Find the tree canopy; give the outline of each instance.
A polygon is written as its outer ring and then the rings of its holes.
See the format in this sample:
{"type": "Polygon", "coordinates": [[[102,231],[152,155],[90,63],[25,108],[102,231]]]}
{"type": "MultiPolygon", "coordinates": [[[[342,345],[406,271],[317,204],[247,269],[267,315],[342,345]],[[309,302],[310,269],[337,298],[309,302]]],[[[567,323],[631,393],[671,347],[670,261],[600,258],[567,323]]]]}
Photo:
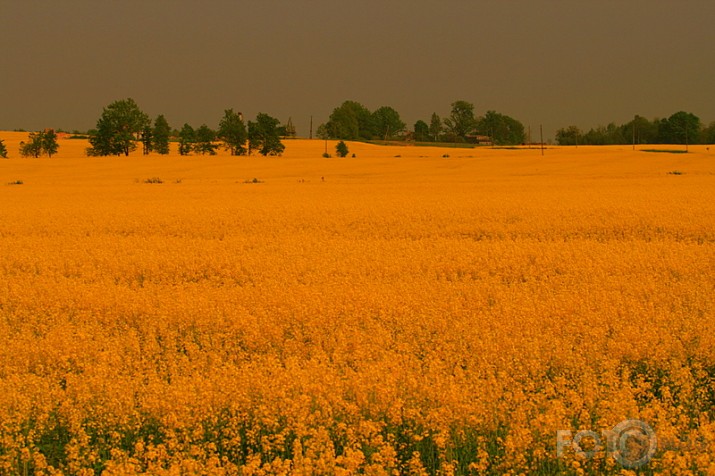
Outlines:
{"type": "Polygon", "coordinates": [[[396,135],[404,131],[405,127],[405,123],[401,119],[399,113],[393,108],[388,106],[384,106],[379,108],[372,113],[371,121],[373,132],[381,139],[387,140],[396,135]]]}
{"type": "Polygon", "coordinates": [[[579,145],[579,139],[583,134],[581,130],[575,125],[570,126],[557,130],[555,137],[556,140],[559,145],[579,145]]]}
{"type": "Polygon", "coordinates": [[[192,126],[187,123],[185,123],[179,133],[179,155],[189,155],[192,151],[194,149],[194,145],[196,141],[196,135],[195,131],[192,126]]]}
{"type": "Polygon", "coordinates": [[[224,111],[224,115],[220,122],[217,136],[223,143],[225,149],[230,151],[231,155],[245,155],[246,151],[245,145],[247,138],[247,131],[240,113],[233,112],[233,109],[228,109],[224,111]]]}
{"type": "Polygon", "coordinates": [[[128,155],[131,151],[136,149],[136,142],[142,133],[146,130],[150,123],[148,115],[141,110],[133,99],[128,99],[116,101],[105,107],[101,116],[97,122],[96,130],[91,134],[89,139],[91,146],[88,150],[89,155],[128,155]]]}
{"type": "Polygon", "coordinates": [[[415,122],[413,127],[415,140],[422,142],[429,140],[430,137],[429,126],[424,120],[419,120],[415,122]]]}
{"type": "Polygon", "coordinates": [[[487,111],[487,113],[476,121],[476,128],[479,133],[490,136],[493,143],[499,145],[515,145],[522,144],[525,138],[524,127],[522,123],[508,116],[492,111],[487,111]]]}
{"type": "Polygon", "coordinates": [[[23,141],[20,142],[20,153],[22,157],[32,157],[37,158],[40,156],[42,149],[42,138],[40,132],[30,132],[27,142],[23,141]]]}
{"type": "Polygon", "coordinates": [[[701,136],[701,143],[708,144],[715,144],[715,121],[709,124],[708,126],[703,129],[701,136]]]}
{"type": "Polygon", "coordinates": [[[153,148],[153,129],[149,121],[144,127],[144,128],[140,135],[142,144],[143,154],[147,155],[152,152],[153,148]]]}
{"type": "Polygon", "coordinates": [[[448,133],[453,141],[464,141],[467,135],[473,132],[476,125],[476,120],[474,114],[474,105],[466,101],[461,100],[453,102],[450,116],[443,121],[448,133]]]}
{"type": "Polygon", "coordinates": [[[347,146],[344,141],[340,140],[336,146],[336,155],[339,157],[343,158],[347,156],[349,152],[349,150],[347,146]]]}
{"type": "Polygon", "coordinates": [[[281,141],[282,128],[279,120],[263,113],[259,113],[256,118],[255,122],[249,120],[248,127],[249,152],[256,149],[262,155],[267,156],[281,155],[285,148],[284,144],[281,141]]]}
{"type": "Polygon", "coordinates": [[[165,155],[169,153],[169,144],[171,132],[171,129],[167,121],[163,115],[158,115],[154,122],[154,125],[152,139],[152,149],[159,154],[165,155]]]}
{"type": "Polygon", "coordinates": [[[47,154],[50,158],[58,151],[59,147],[57,140],[57,135],[54,129],[47,129],[41,132],[40,131],[41,143],[41,148],[42,152],[47,154]]]}
{"type": "Polygon", "coordinates": [[[662,119],[659,129],[659,135],[662,143],[667,143],[678,144],[695,143],[699,142],[700,131],[702,126],[699,118],[693,114],[682,111],[673,114],[667,119],[662,119]]]}
{"type": "MultiPolygon", "coordinates": [[[[637,115],[630,121],[621,125],[612,122],[605,126],[598,126],[578,135],[578,144],[597,145],[634,144],[685,144],[708,143],[708,136],[698,117],[691,113],[679,111],[664,119],[657,119],[649,120],[641,116],[637,115]]],[[[556,142],[561,145],[575,145],[572,130],[579,129],[574,125],[556,131],[556,142]]]]}
{"type": "Polygon", "coordinates": [[[216,132],[209,128],[206,124],[202,124],[195,132],[195,142],[193,145],[193,150],[198,153],[204,155],[204,154],[215,155],[217,146],[214,142],[216,138],[216,132]]]}
{"type": "Polygon", "coordinates": [[[326,131],[330,137],[337,139],[348,140],[368,140],[373,138],[373,117],[369,110],[361,104],[355,101],[345,101],[338,107],[333,110],[326,125],[326,131]]]}
{"type": "Polygon", "coordinates": [[[20,143],[20,154],[24,157],[34,157],[36,158],[43,154],[46,154],[50,157],[58,151],[59,147],[57,140],[57,135],[53,129],[45,129],[47,130],[30,133],[28,142],[22,141],[20,143]]]}

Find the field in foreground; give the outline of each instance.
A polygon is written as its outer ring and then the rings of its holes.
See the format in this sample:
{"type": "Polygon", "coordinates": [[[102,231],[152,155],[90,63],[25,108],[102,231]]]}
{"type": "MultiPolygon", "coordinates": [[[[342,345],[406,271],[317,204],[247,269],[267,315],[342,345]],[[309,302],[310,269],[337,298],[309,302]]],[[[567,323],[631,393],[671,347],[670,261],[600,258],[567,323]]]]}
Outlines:
{"type": "MultiPolygon", "coordinates": [[[[55,159],[0,159],[0,474],[391,474],[618,473],[624,468],[602,451],[586,461],[570,451],[557,458],[557,430],[605,430],[628,418],[645,421],[656,431],[659,447],[652,461],[638,471],[679,474],[715,472],[715,153],[700,147],[687,154],[647,153],[624,147],[551,148],[542,158],[538,150],[449,149],[348,144],[356,159],[322,159],[323,141],[288,141],[284,158],[144,156],[85,158],[83,141],[65,141],[55,159]]],[[[0,133],[13,156],[22,134],[0,133]]]]}

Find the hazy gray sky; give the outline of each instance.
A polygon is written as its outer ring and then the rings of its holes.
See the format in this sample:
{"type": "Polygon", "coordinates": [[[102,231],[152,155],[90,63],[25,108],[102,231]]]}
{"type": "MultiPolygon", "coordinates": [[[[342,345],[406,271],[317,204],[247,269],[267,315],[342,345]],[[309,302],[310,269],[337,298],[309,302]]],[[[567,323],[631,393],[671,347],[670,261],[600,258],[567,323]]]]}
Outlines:
{"type": "Polygon", "coordinates": [[[385,104],[397,109],[410,127],[419,119],[428,120],[433,111],[446,117],[454,100],[472,101],[479,115],[492,108],[530,125],[535,139],[540,123],[549,137],[557,128],[573,124],[586,128],[613,121],[626,122],[636,113],[650,118],[667,116],[681,109],[695,113],[705,122],[715,121],[715,0],[566,0],[494,1],[420,0],[398,1],[163,0],[123,1],[93,0],[0,0],[0,129],[51,127],[82,130],[94,127],[103,107],[115,100],[131,97],[150,115],[164,114],[174,128],[186,123],[216,127],[224,109],[233,108],[251,118],[263,111],[285,121],[291,116],[301,135],[307,135],[311,114],[316,128],[345,99],[357,100],[372,110],[385,104]]]}

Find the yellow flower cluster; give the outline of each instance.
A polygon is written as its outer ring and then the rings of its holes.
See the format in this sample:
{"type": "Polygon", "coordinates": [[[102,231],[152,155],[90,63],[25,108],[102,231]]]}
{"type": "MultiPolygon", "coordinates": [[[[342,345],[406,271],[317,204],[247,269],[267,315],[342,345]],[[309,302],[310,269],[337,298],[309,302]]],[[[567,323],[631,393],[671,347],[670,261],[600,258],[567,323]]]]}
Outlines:
{"type": "Polygon", "coordinates": [[[557,430],[607,430],[625,419],[645,420],[658,436],[658,450],[646,469],[662,474],[715,474],[715,163],[705,150],[666,158],[617,148],[549,149],[543,159],[536,150],[449,150],[413,148],[390,149],[350,143],[358,159],[322,159],[323,141],[288,141],[284,158],[178,157],[85,158],[75,154],[68,140],[57,159],[3,161],[0,171],[0,474],[75,475],[297,475],[632,474],[602,449],[588,459],[572,451],[557,456],[557,430]],[[22,178],[24,185],[4,186],[12,178],[22,178]],[[142,179],[157,176],[164,183],[146,184],[142,179]]]}

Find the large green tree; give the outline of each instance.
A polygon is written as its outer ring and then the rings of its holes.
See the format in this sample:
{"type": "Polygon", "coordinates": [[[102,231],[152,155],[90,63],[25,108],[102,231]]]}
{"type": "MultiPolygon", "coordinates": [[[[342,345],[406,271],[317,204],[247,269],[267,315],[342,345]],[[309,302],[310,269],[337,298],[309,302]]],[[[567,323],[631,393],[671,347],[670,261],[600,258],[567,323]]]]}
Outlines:
{"type": "Polygon", "coordinates": [[[423,142],[428,140],[430,135],[429,130],[429,126],[424,120],[419,120],[415,122],[413,129],[414,131],[415,140],[419,142],[423,142]]]}
{"type": "Polygon", "coordinates": [[[373,138],[374,132],[373,117],[369,110],[359,103],[355,101],[346,101],[340,106],[335,108],[326,124],[326,128],[330,137],[345,140],[368,140],[373,138]]]}
{"type": "Polygon", "coordinates": [[[464,141],[466,136],[474,131],[476,124],[476,120],[474,114],[474,105],[466,101],[460,100],[452,103],[452,109],[449,117],[444,120],[444,124],[450,136],[451,140],[456,141],[464,141]]]}
{"type": "Polygon", "coordinates": [[[284,144],[281,141],[281,133],[283,130],[278,119],[272,117],[267,114],[259,113],[256,118],[255,122],[249,120],[248,127],[248,132],[249,152],[256,149],[261,154],[265,156],[272,155],[281,155],[285,148],[284,144]]]}
{"type": "Polygon", "coordinates": [[[555,138],[558,145],[578,145],[581,136],[583,135],[581,130],[575,125],[572,125],[565,128],[558,129],[555,134],[555,138]]]}
{"type": "Polygon", "coordinates": [[[605,126],[600,126],[591,129],[583,135],[583,143],[593,145],[606,145],[625,144],[630,142],[630,138],[627,140],[623,133],[623,128],[616,125],[616,124],[612,122],[605,126]]]}
{"type": "Polygon", "coordinates": [[[57,135],[54,129],[45,129],[41,134],[41,148],[44,154],[45,153],[50,157],[56,153],[59,149],[59,145],[57,141],[57,135]]]}
{"type": "Polygon", "coordinates": [[[179,155],[189,155],[194,148],[194,145],[196,141],[196,133],[193,127],[187,123],[185,123],[182,128],[178,135],[179,139],[179,155]]]}
{"type": "Polygon", "coordinates": [[[36,158],[43,154],[46,154],[50,157],[57,152],[59,146],[57,142],[57,135],[53,129],[47,129],[43,131],[33,132],[29,134],[28,142],[22,141],[20,143],[20,154],[24,157],[34,157],[36,158]]]}
{"type": "Polygon", "coordinates": [[[20,153],[22,157],[32,157],[37,158],[40,156],[42,148],[42,141],[39,132],[33,132],[29,134],[28,141],[21,141],[19,145],[20,147],[20,153]]]}
{"type": "Polygon", "coordinates": [[[103,112],[97,123],[96,130],[91,134],[89,139],[91,146],[88,150],[88,155],[123,155],[128,156],[130,152],[136,149],[136,142],[150,123],[149,116],[141,110],[133,99],[129,98],[124,100],[115,101],[103,109],[103,112]]]}
{"type": "Polygon", "coordinates": [[[154,122],[154,125],[152,139],[152,149],[156,152],[163,155],[169,154],[170,150],[170,141],[171,129],[164,115],[158,115],[154,122]]]}
{"type": "Polygon", "coordinates": [[[626,142],[629,142],[639,144],[652,144],[658,142],[658,130],[659,120],[650,121],[646,118],[639,115],[635,115],[633,120],[621,126],[622,129],[621,134],[626,142]]]}
{"type": "Polygon", "coordinates": [[[715,144],[715,121],[709,124],[708,126],[703,129],[701,136],[701,143],[706,144],[715,144]]]}
{"type": "Polygon", "coordinates": [[[225,149],[230,151],[231,155],[245,155],[246,151],[247,131],[240,113],[235,113],[232,108],[224,111],[224,115],[219,124],[218,135],[218,139],[222,141],[225,149]]]}
{"type": "Polygon", "coordinates": [[[217,146],[214,142],[216,138],[216,132],[210,128],[206,124],[202,124],[196,131],[195,138],[196,136],[196,141],[193,147],[193,150],[198,153],[202,154],[216,155],[216,150],[217,146]]]}
{"type": "Polygon", "coordinates": [[[659,142],[664,143],[676,144],[695,143],[699,141],[702,126],[699,118],[691,113],[680,111],[673,114],[667,119],[661,120],[659,131],[659,142]]]}
{"type": "Polygon", "coordinates": [[[491,136],[493,144],[504,145],[514,145],[521,144],[525,141],[524,127],[522,123],[517,120],[505,115],[492,111],[488,111],[485,115],[481,117],[477,120],[476,127],[479,132],[491,136]]]}
{"type": "Polygon", "coordinates": [[[373,132],[381,139],[387,140],[403,131],[405,127],[405,123],[401,119],[399,113],[394,108],[387,106],[383,106],[373,112],[371,122],[372,122],[373,132]]]}

